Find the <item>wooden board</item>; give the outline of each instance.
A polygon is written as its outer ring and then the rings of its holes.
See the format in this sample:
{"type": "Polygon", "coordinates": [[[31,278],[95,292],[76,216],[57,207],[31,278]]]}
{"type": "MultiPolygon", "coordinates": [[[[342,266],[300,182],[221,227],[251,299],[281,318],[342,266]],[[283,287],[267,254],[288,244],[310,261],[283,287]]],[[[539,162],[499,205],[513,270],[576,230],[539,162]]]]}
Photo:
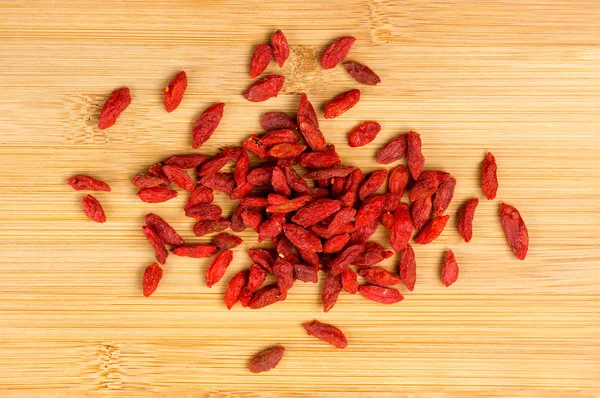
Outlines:
{"type": "MultiPolygon", "coordinates": [[[[0,3],[0,157],[2,168],[0,183],[0,387],[3,396],[284,396],[288,397],[443,396],[600,396],[600,376],[600,159],[600,4],[595,0],[466,2],[413,0],[207,1],[4,1],[0,3]],[[205,261],[170,257],[159,290],[152,298],[142,298],[140,282],[143,269],[153,261],[153,254],[140,231],[145,213],[152,211],[168,219],[190,242],[196,241],[191,232],[192,222],[183,215],[184,194],[166,204],[142,204],[129,180],[146,167],[176,153],[191,152],[191,124],[204,108],[219,100],[227,104],[222,124],[202,152],[212,154],[260,130],[259,117],[266,110],[296,111],[299,92],[307,92],[319,112],[332,96],[357,86],[341,67],[324,72],[316,60],[326,45],[338,36],[350,34],[358,37],[349,57],[367,64],[382,76],[382,85],[362,88],[362,102],[339,119],[322,121],[322,129],[346,162],[372,172],[376,150],[397,134],[413,129],[422,134],[426,166],[449,171],[459,180],[448,229],[434,244],[417,248],[418,287],[399,305],[383,306],[344,293],[330,314],[320,311],[319,286],[297,283],[286,302],[259,311],[225,310],[222,301],[226,279],[211,289],[204,287],[205,261]],[[292,46],[292,57],[281,71],[288,79],[280,97],[264,103],[247,103],[240,94],[249,85],[248,64],[254,45],[265,42],[277,27],[284,30],[292,46]],[[468,197],[484,198],[479,187],[479,164],[488,149],[498,159],[500,187],[497,201],[482,200],[477,210],[473,241],[465,245],[456,234],[456,210],[468,197]],[[110,220],[102,226],[85,219],[79,204],[84,193],[72,191],[63,181],[74,173],[87,173],[109,181],[114,192],[97,194],[110,220]],[[525,262],[513,258],[497,217],[502,200],[519,208],[530,230],[531,249],[525,262]],[[127,85],[132,89],[133,102],[111,130],[99,131],[96,126],[100,106],[114,88],[127,85]],[[340,351],[306,335],[300,324],[315,318],[342,328],[348,334],[349,348],[340,351]],[[277,370],[254,376],[246,370],[250,355],[273,344],[284,344],[288,351],[277,370]],[[163,110],[161,88],[182,68],[189,73],[189,87],[182,105],[170,115],[163,110]],[[357,122],[369,119],[381,121],[383,131],[373,143],[361,149],[348,148],[345,135],[357,122]],[[460,280],[448,289],[439,282],[440,264],[445,249],[453,248],[460,265],[460,280]]],[[[255,244],[256,234],[243,232],[246,244],[235,250],[235,259],[225,279],[249,265],[244,251],[255,244]]],[[[221,194],[215,200],[230,213],[233,204],[221,194]]],[[[374,239],[385,243],[389,236],[380,229],[374,239]]],[[[394,255],[384,266],[394,270],[398,260],[394,255]]]]}

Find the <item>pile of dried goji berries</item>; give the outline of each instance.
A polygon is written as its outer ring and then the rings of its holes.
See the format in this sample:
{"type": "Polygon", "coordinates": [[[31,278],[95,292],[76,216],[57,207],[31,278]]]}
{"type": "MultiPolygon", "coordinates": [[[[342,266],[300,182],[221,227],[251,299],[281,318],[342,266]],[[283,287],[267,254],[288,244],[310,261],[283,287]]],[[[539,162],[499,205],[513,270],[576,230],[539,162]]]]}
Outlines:
{"type": "MultiPolygon", "coordinates": [[[[376,162],[383,165],[392,164],[406,157],[408,166],[397,165],[390,170],[380,169],[366,176],[359,168],[343,164],[334,146],[325,141],[316,112],[305,93],[300,94],[297,118],[278,112],[265,112],[261,123],[266,133],[247,137],[241,146],[226,148],[212,158],[198,153],[173,156],[132,178],[140,199],[149,203],[165,202],[179,195],[171,184],[190,192],[184,209],[185,215],[196,220],[193,230],[196,236],[217,233],[210,244],[189,244],[161,217],[149,212],[142,230],[155,252],[158,263],[165,265],[171,245],[173,255],[197,258],[214,257],[206,272],[206,283],[209,288],[223,278],[233,258],[233,248],[243,243],[242,238],[224,231],[242,232],[248,227],[256,232],[259,243],[269,239],[273,249],[250,248],[247,253],[252,263],[249,268],[231,277],[224,299],[229,310],[239,301],[243,307],[258,309],[284,300],[296,281],[317,283],[320,270],[325,274],[322,295],[323,310],[327,312],[333,308],[342,290],[385,304],[394,304],[404,298],[393,285],[404,283],[411,292],[417,279],[415,255],[409,242],[412,236],[416,244],[428,244],[441,235],[450,217],[445,213],[454,195],[457,180],[442,170],[424,170],[425,160],[421,150],[421,136],[413,131],[399,135],[378,151],[376,162]],[[232,215],[224,218],[221,207],[213,203],[215,190],[240,202],[232,215]],[[390,230],[390,249],[369,240],[380,224],[390,230]],[[376,265],[395,253],[401,253],[397,275],[376,265]],[[250,155],[262,160],[258,167],[251,168],[250,155]],[[263,286],[269,274],[275,275],[275,284],[263,286]],[[221,171],[230,162],[236,164],[233,172],[221,171]],[[376,194],[387,180],[387,193],[376,194]],[[409,204],[402,202],[405,191],[409,192],[409,204]],[[195,170],[196,183],[187,170],[195,170]],[[358,276],[367,282],[359,285],[358,276]],[[261,186],[260,194],[252,191],[261,186]]],[[[251,79],[260,76],[273,59],[282,67],[289,56],[289,46],[282,32],[277,30],[269,43],[256,46],[250,67],[251,79]]],[[[528,233],[519,211],[502,203],[501,218],[509,243],[517,258],[524,259],[528,248],[528,233]]],[[[192,148],[198,149],[213,135],[223,116],[225,103],[218,103],[205,110],[195,122],[192,133],[192,148]]],[[[112,126],[131,101],[128,87],[114,91],[103,106],[99,121],[100,130],[112,126]]],[[[272,74],[257,81],[243,93],[248,101],[259,102],[277,96],[286,78],[272,74]]],[[[321,62],[323,69],[331,69],[343,62],[355,41],[354,37],[342,37],[333,42],[322,54],[321,62]]],[[[347,347],[346,337],[339,329],[316,320],[303,325],[309,334],[340,348],[347,347]]],[[[173,112],[181,102],[187,87],[187,74],[182,71],[174,77],[163,93],[166,112],[173,112]]],[[[325,107],[324,118],[334,118],[350,110],[360,99],[360,90],[354,89],[335,97],[325,107]]],[[[382,127],[375,121],[364,121],[347,135],[350,147],[364,146],[374,140],[382,127]]],[[[482,189],[487,199],[494,199],[498,188],[496,161],[489,152],[482,166],[482,189]]],[[[274,368],[284,355],[284,347],[277,346],[256,355],[249,363],[252,373],[274,368]]],[[[466,243],[472,239],[472,225],[478,198],[472,198],[458,212],[458,231],[466,243]]],[[[376,85],[382,80],[368,67],[352,60],[342,63],[347,72],[360,84],[376,85]]],[[[143,294],[148,297],[155,292],[164,272],[159,264],[155,263],[146,268],[143,279],[143,294]]],[[[66,182],[77,190],[111,191],[107,184],[85,175],[76,175],[66,182]]],[[[458,279],[459,269],[453,252],[448,250],[442,265],[441,281],[448,287],[458,279]]],[[[106,222],[100,202],[88,194],[83,200],[84,211],[91,220],[106,222]]]]}

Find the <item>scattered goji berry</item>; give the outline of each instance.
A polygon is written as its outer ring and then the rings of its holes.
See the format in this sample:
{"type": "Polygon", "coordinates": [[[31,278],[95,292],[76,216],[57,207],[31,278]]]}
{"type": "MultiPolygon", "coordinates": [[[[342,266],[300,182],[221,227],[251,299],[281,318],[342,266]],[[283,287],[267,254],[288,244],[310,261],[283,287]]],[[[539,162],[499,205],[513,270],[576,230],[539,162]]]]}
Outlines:
{"type": "Polygon", "coordinates": [[[373,141],[381,130],[381,126],[378,122],[372,121],[365,121],[356,126],[348,135],[348,142],[351,147],[360,147],[368,144],[373,141]]]}
{"type": "Polygon", "coordinates": [[[211,204],[200,204],[184,210],[187,217],[195,218],[197,220],[217,220],[221,217],[222,211],[221,207],[217,205],[211,204]]]}
{"type": "Polygon", "coordinates": [[[347,340],[345,336],[341,330],[331,325],[319,322],[317,319],[312,322],[307,322],[303,324],[304,329],[306,330],[309,335],[313,336],[338,348],[343,348],[347,347],[347,340]]]}
{"type": "Polygon", "coordinates": [[[396,209],[394,213],[394,222],[392,226],[390,240],[390,244],[395,252],[400,252],[407,246],[413,231],[413,224],[408,205],[402,202],[396,209]]]}
{"type": "Polygon", "coordinates": [[[264,197],[253,196],[251,197],[246,197],[242,199],[239,203],[239,204],[243,206],[256,207],[260,207],[264,208],[269,205],[268,198],[264,197]]]}
{"type": "Polygon", "coordinates": [[[217,155],[211,159],[203,163],[198,171],[198,177],[202,178],[213,175],[219,171],[228,163],[232,161],[237,161],[242,154],[245,149],[238,147],[230,147],[224,149],[217,155]]]}
{"type": "Polygon", "coordinates": [[[225,292],[224,299],[227,309],[230,310],[240,298],[243,288],[248,284],[248,278],[249,270],[243,270],[232,277],[229,282],[227,290],[225,292]]]}
{"type": "Polygon", "coordinates": [[[276,278],[276,282],[281,292],[286,292],[293,286],[294,280],[294,267],[292,263],[283,258],[278,257],[273,267],[273,272],[276,278]]]}
{"type": "Polygon", "coordinates": [[[273,53],[271,47],[267,44],[259,44],[255,49],[254,53],[251,60],[250,67],[250,77],[253,79],[262,74],[268,66],[270,62],[273,58],[273,53]]]}
{"type": "Polygon", "coordinates": [[[380,221],[385,228],[389,230],[391,230],[391,229],[393,225],[393,221],[394,217],[392,212],[387,211],[382,214],[380,218],[380,221]]]}
{"type": "Polygon", "coordinates": [[[185,190],[190,191],[194,190],[194,182],[190,176],[184,170],[176,166],[164,165],[163,170],[169,179],[170,182],[175,183],[179,187],[185,190]]]}
{"type": "Polygon", "coordinates": [[[308,264],[308,265],[313,267],[318,268],[320,261],[319,255],[315,252],[311,250],[304,250],[300,248],[297,248],[299,254],[303,261],[308,264]]]}
{"type": "Polygon", "coordinates": [[[291,158],[296,157],[306,150],[306,146],[304,145],[289,143],[283,143],[273,146],[269,151],[269,156],[276,158],[291,158]]]}
{"type": "Polygon", "coordinates": [[[399,269],[399,273],[400,277],[406,286],[409,291],[413,291],[416,280],[416,264],[415,255],[411,245],[407,245],[400,255],[399,269]]]}
{"type": "Polygon", "coordinates": [[[446,215],[447,216],[435,217],[428,222],[419,232],[414,239],[415,242],[419,244],[427,244],[431,242],[437,238],[443,231],[450,216],[446,215]]]}
{"type": "Polygon", "coordinates": [[[475,211],[479,202],[478,198],[473,198],[468,201],[463,205],[459,211],[458,216],[458,231],[463,240],[468,243],[472,238],[472,227],[474,216],[475,211]]]}
{"type": "Polygon", "coordinates": [[[345,61],[343,65],[347,72],[358,82],[362,84],[369,85],[376,85],[382,81],[377,74],[376,74],[367,66],[354,61],[345,61]]]}
{"type": "Polygon", "coordinates": [[[253,230],[258,233],[260,226],[263,222],[263,216],[259,212],[252,210],[248,209],[241,213],[241,217],[244,224],[245,225],[253,230]]]}
{"type": "Polygon", "coordinates": [[[402,279],[392,274],[388,271],[383,268],[379,267],[366,267],[358,270],[358,275],[363,276],[368,283],[384,287],[391,285],[397,284],[402,282],[402,279]]]}
{"type": "Polygon", "coordinates": [[[256,186],[269,185],[272,179],[272,175],[273,167],[267,166],[263,166],[265,167],[260,167],[256,168],[249,172],[247,176],[247,181],[256,186]]]}
{"type": "Polygon", "coordinates": [[[324,151],[326,148],[326,142],[322,133],[319,129],[319,122],[315,111],[312,105],[308,99],[305,93],[301,93],[297,117],[299,129],[309,147],[314,151],[324,151]]]}
{"type": "Polygon", "coordinates": [[[142,282],[143,294],[146,298],[153,294],[156,290],[161,279],[163,275],[163,271],[161,267],[157,263],[153,263],[145,269],[142,282]]]}
{"type": "Polygon", "coordinates": [[[385,203],[386,195],[375,195],[364,201],[357,211],[356,216],[356,226],[361,227],[368,224],[371,220],[376,220],[380,217],[383,212],[383,208],[385,203]]]}
{"type": "Polygon", "coordinates": [[[83,209],[86,216],[90,219],[99,223],[103,223],[106,222],[106,217],[103,209],[99,201],[91,195],[87,194],[82,200],[83,209]]]}
{"type": "Polygon", "coordinates": [[[207,160],[207,156],[200,154],[182,154],[180,155],[175,155],[170,157],[165,161],[165,165],[169,165],[178,167],[182,169],[193,169],[199,166],[207,160]]]}
{"type": "Polygon", "coordinates": [[[132,183],[135,187],[140,188],[147,188],[156,187],[162,185],[169,185],[169,180],[165,181],[160,177],[147,173],[141,173],[132,178],[132,183]]]}
{"type": "Polygon", "coordinates": [[[337,165],[341,162],[341,158],[339,156],[336,152],[310,152],[308,153],[303,153],[299,158],[299,162],[301,166],[307,168],[318,169],[329,168],[337,165]]]}
{"type": "Polygon", "coordinates": [[[265,281],[267,277],[267,273],[262,266],[254,262],[250,267],[248,283],[247,285],[249,290],[252,292],[258,291],[265,281]]]}
{"type": "Polygon", "coordinates": [[[275,258],[268,250],[255,248],[248,248],[248,255],[253,262],[258,264],[264,268],[268,273],[272,273],[272,268],[275,262],[275,258]]]}
{"type": "Polygon", "coordinates": [[[349,244],[362,243],[366,242],[375,233],[379,223],[377,218],[373,218],[375,219],[368,220],[366,224],[358,228],[353,232],[351,234],[351,238],[349,244]]]}
{"type": "Polygon", "coordinates": [[[212,175],[201,178],[198,182],[205,186],[228,194],[232,193],[236,186],[233,173],[225,173],[219,172],[212,175]]]}
{"type": "Polygon", "coordinates": [[[259,373],[267,371],[277,366],[284,354],[285,350],[284,346],[276,346],[261,352],[252,358],[249,364],[249,370],[253,373],[259,373]]]}
{"type": "Polygon", "coordinates": [[[152,213],[148,213],[145,217],[146,224],[154,231],[165,244],[175,246],[180,246],[185,243],[183,239],[164,219],[159,216],[152,213]]]}
{"type": "Polygon", "coordinates": [[[328,184],[328,179],[334,178],[345,177],[351,173],[355,168],[354,166],[349,166],[340,165],[329,168],[321,169],[312,171],[307,173],[303,175],[303,178],[308,179],[319,181],[324,181],[324,184],[328,184]]]}
{"type": "Polygon", "coordinates": [[[403,300],[403,297],[399,291],[393,288],[385,287],[369,284],[361,285],[358,288],[359,293],[365,298],[374,301],[385,304],[393,304],[403,300]]]}
{"type": "Polygon", "coordinates": [[[488,200],[493,200],[496,196],[498,188],[497,171],[497,166],[495,158],[490,152],[488,152],[482,164],[482,188],[483,192],[488,200]]]}
{"type": "Polygon", "coordinates": [[[168,252],[163,242],[160,238],[154,231],[153,229],[147,226],[143,226],[142,230],[146,238],[153,248],[154,248],[156,257],[160,264],[165,264],[167,256],[168,256],[168,252]]]}
{"type": "Polygon", "coordinates": [[[244,92],[244,96],[248,101],[255,102],[262,102],[277,96],[279,92],[283,87],[285,79],[285,76],[275,75],[270,75],[256,82],[251,86],[244,92]]]}
{"type": "Polygon", "coordinates": [[[218,249],[225,250],[232,249],[242,244],[243,243],[243,239],[237,236],[224,232],[217,234],[213,239],[213,243],[218,249]]]}
{"type": "Polygon", "coordinates": [[[339,275],[344,272],[347,267],[361,254],[364,248],[364,243],[356,243],[346,247],[342,252],[335,257],[331,263],[330,268],[330,274],[335,275],[339,275]]]}
{"type": "Polygon", "coordinates": [[[329,69],[333,68],[345,59],[352,46],[356,40],[355,38],[350,36],[342,37],[335,40],[323,53],[321,58],[321,62],[323,69],[329,69]]]}
{"type": "Polygon", "coordinates": [[[263,145],[272,147],[276,145],[285,143],[296,144],[301,138],[293,130],[287,129],[277,129],[275,130],[271,130],[261,136],[257,137],[263,145]]]}
{"type": "Polygon", "coordinates": [[[247,182],[243,184],[234,188],[231,193],[230,196],[230,200],[234,200],[241,199],[250,194],[254,187],[255,186],[250,183],[247,182]]]}
{"type": "Polygon", "coordinates": [[[168,86],[163,89],[164,95],[164,103],[166,111],[170,113],[176,109],[181,102],[186,89],[188,81],[187,76],[185,71],[182,71],[173,77],[168,86]]]}
{"type": "Polygon", "coordinates": [[[209,266],[206,271],[206,283],[209,288],[211,287],[221,279],[225,273],[226,270],[233,258],[233,252],[230,250],[226,250],[219,253],[214,259],[209,266]]]}
{"type": "Polygon", "coordinates": [[[252,309],[258,309],[263,308],[267,306],[286,299],[286,292],[280,290],[280,289],[276,284],[264,287],[254,293],[250,302],[248,306],[252,309]]]}
{"type": "Polygon", "coordinates": [[[360,255],[356,257],[352,264],[363,267],[366,266],[371,266],[379,263],[393,255],[393,252],[388,250],[384,250],[383,246],[375,242],[366,242],[360,255]]]}
{"type": "Polygon", "coordinates": [[[283,67],[284,63],[288,59],[290,51],[289,46],[287,40],[285,36],[281,30],[277,30],[272,36],[270,40],[270,45],[272,49],[273,55],[276,60],[279,67],[283,67]]]}
{"type": "Polygon", "coordinates": [[[100,130],[103,130],[113,126],[120,114],[130,105],[131,101],[130,91],[128,87],[124,87],[113,91],[102,107],[99,118],[98,126],[100,130]]]}
{"type": "Polygon", "coordinates": [[[211,257],[218,252],[218,248],[213,244],[194,244],[192,245],[181,246],[173,249],[173,254],[179,256],[195,258],[204,258],[211,257]]]}
{"type": "Polygon", "coordinates": [[[332,119],[337,117],[341,115],[353,107],[359,102],[360,98],[360,90],[356,89],[341,94],[336,97],[327,104],[325,110],[324,117],[327,119],[332,119]]]}
{"type": "Polygon", "coordinates": [[[528,230],[518,210],[508,204],[502,203],[501,208],[501,221],[510,246],[516,257],[521,260],[524,260],[528,252],[529,242],[528,230]]]}
{"type": "Polygon", "coordinates": [[[193,134],[193,143],[192,147],[196,149],[202,146],[212,135],[218,126],[222,118],[225,104],[223,103],[218,103],[206,109],[199,117],[194,124],[192,132],[193,134]]]}
{"type": "MultiPolygon", "coordinates": [[[[331,184],[331,197],[334,198],[338,198],[343,192],[345,184],[347,179],[343,177],[333,177],[333,180],[331,184]]],[[[321,169],[324,170],[329,170],[327,169],[321,169]]],[[[306,176],[305,174],[305,178],[307,178],[306,176]]],[[[344,167],[346,166],[341,166],[344,167]]]]}
{"type": "Polygon", "coordinates": [[[203,204],[211,204],[214,200],[213,190],[211,188],[205,187],[199,184],[190,194],[184,208],[185,210],[189,210],[195,206],[203,204]]]}
{"type": "Polygon", "coordinates": [[[271,130],[277,130],[282,129],[295,130],[297,129],[297,125],[293,118],[285,113],[281,112],[266,112],[263,116],[261,122],[262,128],[268,131],[271,130]]]}
{"type": "Polygon", "coordinates": [[[396,137],[383,147],[379,152],[376,159],[377,163],[382,164],[387,164],[392,163],[403,158],[407,153],[407,134],[403,134],[396,137]]]}
{"type": "Polygon", "coordinates": [[[433,204],[433,208],[435,216],[440,216],[444,214],[448,207],[454,195],[455,188],[456,184],[456,178],[449,178],[448,180],[440,185],[434,199],[433,204]]]}
{"type": "Polygon", "coordinates": [[[313,200],[313,198],[309,195],[305,195],[289,200],[288,201],[286,197],[286,202],[281,204],[277,204],[269,205],[266,209],[267,213],[287,213],[299,210],[300,209],[305,206],[305,204],[313,200]]]}
{"type": "Polygon", "coordinates": [[[367,179],[360,187],[358,192],[359,194],[359,200],[363,201],[380,188],[385,182],[387,178],[387,170],[383,169],[382,170],[378,170],[372,173],[367,179]]]}
{"type": "Polygon", "coordinates": [[[295,262],[293,263],[294,269],[294,277],[298,280],[305,282],[318,283],[318,272],[317,268],[300,263],[295,262]]]}
{"type": "Polygon", "coordinates": [[[400,204],[402,199],[402,195],[394,193],[388,193],[386,194],[385,195],[385,200],[383,212],[393,212],[400,204]]]}
{"type": "Polygon", "coordinates": [[[242,305],[244,308],[248,307],[253,295],[253,293],[246,287],[244,287],[241,292],[240,295],[239,300],[242,305]]]}
{"type": "Polygon", "coordinates": [[[225,230],[230,227],[230,221],[221,217],[218,221],[212,220],[203,220],[199,221],[194,225],[193,229],[195,236],[203,236],[211,233],[218,232],[225,230]]]}
{"type": "Polygon", "coordinates": [[[431,216],[432,208],[432,200],[430,196],[423,199],[414,201],[412,205],[411,211],[414,229],[419,230],[428,222],[431,216]]]}
{"type": "Polygon", "coordinates": [[[159,163],[152,166],[148,169],[148,173],[156,177],[160,178],[164,181],[164,185],[168,185],[170,182],[163,170],[163,165],[159,163]]]}
{"type": "Polygon", "coordinates": [[[328,312],[333,308],[342,289],[341,276],[337,275],[329,274],[326,278],[323,287],[322,293],[322,297],[323,311],[328,312]]]}
{"type": "Polygon", "coordinates": [[[407,160],[408,167],[414,179],[417,180],[421,173],[425,160],[421,150],[421,142],[420,135],[414,131],[410,131],[407,136],[407,148],[406,152],[407,160]]]}
{"type": "Polygon", "coordinates": [[[357,276],[356,272],[349,267],[347,267],[341,275],[341,283],[344,290],[351,294],[355,294],[358,290],[358,283],[357,276]]]}
{"type": "Polygon", "coordinates": [[[322,245],[320,239],[315,235],[311,232],[300,226],[295,225],[291,224],[286,224],[283,228],[286,236],[292,243],[295,247],[307,251],[322,252],[322,245]]]}
{"type": "Polygon", "coordinates": [[[111,192],[110,186],[106,183],[98,180],[86,175],[76,175],[71,177],[67,180],[67,184],[77,191],[82,190],[87,190],[100,191],[111,192]]]}
{"type": "Polygon", "coordinates": [[[346,233],[347,234],[336,235],[326,241],[323,246],[323,253],[335,253],[341,251],[346,245],[350,239],[350,235],[346,233]]]}
{"type": "Polygon", "coordinates": [[[293,249],[293,245],[289,240],[284,234],[281,234],[277,243],[276,248],[277,253],[281,256],[287,257],[288,255],[292,253],[293,249]]]}
{"type": "Polygon", "coordinates": [[[260,141],[258,137],[252,135],[243,141],[243,146],[245,149],[258,156],[262,159],[269,159],[268,151],[268,147],[264,146],[260,141]]]}
{"type": "Polygon", "coordinates": [[[425,199],[432,196],[438,189],[438,180],[437,173],[431,171],[427,171],[422,173],[411,190],[409,197],[410,201],[416,201],[425,199]]]}
{"type": "Polygon", "coordinates": [[[259,232],[258,241],[259,243],[263,241],[268,238],[272,238],[282,233],[284,224],[286,223],[286,218],[283,214],[279,213],[274,213],[264,222],[259,226],[259,232]]]}
{"type": "Polygon", "coordinates": [[[448,250],[442,264],[442,273],[441,277],[443,284],[447,287],[453,284],[457,279],[459,274],[459,270],[457,262],[454,254],[452,250],[448,250]]]}
{"type": "Polygon", "coordinates": [[[325,198],[321,199],[318,199],[308,204],[303,208],[297,211],[291,220],[295,223],[305,228],[315,224],[321,221],[331,215],[337,212],[341,209],[341,204],[338,200],[332,199],[325,198]]]}

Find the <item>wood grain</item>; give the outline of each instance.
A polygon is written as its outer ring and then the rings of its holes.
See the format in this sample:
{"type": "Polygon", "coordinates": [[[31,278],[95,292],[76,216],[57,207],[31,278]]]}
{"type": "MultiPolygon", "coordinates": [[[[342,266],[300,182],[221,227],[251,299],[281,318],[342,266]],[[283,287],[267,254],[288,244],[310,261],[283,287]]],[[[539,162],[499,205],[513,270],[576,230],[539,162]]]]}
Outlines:
{"type": "MultiPolygon", "coordinates": [[[[445,397],[490,396],[591,397],[600,395],[600,159],[600,5],[596,0],[463,2],[414,0],[206,1],[6,1],[0,3],[1,162],[0,197],[0,387],[3,396],[126,396],[355,397],[378,396],[445,397]],[[206,289],[203,273],[208,261],[170,257],[158,293],[149,299],[141,296],[140,275],[154,257],[140,230],[145,212],[153,211],[167,219],[190,241],[208,241],[194,238],[182,209],[186,194],[160,206],[139,203],[129,179],[147,166],[176,153],[191,152],[190,127],[203,108],[219,100],[227,103],[223,123],[201,152],[211,154],[260,130],[259,117],[265,110],[295,111],[299,92],[307,92],[320,113],[329,97],[357,86],[341,68],[323,71],[316,60],[329,41],[346,33],[358,37],[349,57],[367,64],[382,77],[382,85],[362,88],[362,102],[341,118],[321,122],[324,132],[347,162],[372,172],[376,150],[398,133],[413,129],[422,133],[427,168],[445,168],[458,179],[450,227],[432,245],[417,247],[418,287],[399,305],[383,306],[344,293],[332,313],[320,312],[319,286],[297,283],[286,302],[260,311],[225,310],[221,300],[226,281],[206,289]],[[248,64],[253,48],[280,27],[292,45],[292,56],[281,71],[288,79],[280,97],[258,105],[246,102],[240,94],[249,85],[248,64]],[[488,149],[498,158],[500,187],[497,201],[482,201],[477,211],[473,242],[465,245],[456,234],[455,215],[460,203],[480,194],[478,174],[481,160],[488,149]],[[79,208],[82,195],[63,184],[74,173],[87,173],[109,181],[114,192],[97,194],[110,220],[102,226],[87,221],[79,208]],[[532,246],[526,261],[517,261],[510,252],[498,219],[501,200],[519,208],[529,228],[532,246]],[[129,85],[134,101],[111,130],[96,129],[99,108],[113,88],[129,85]],[[306,335],[299,324],[314,318],[337,325],[348,334],[349,348],[338,351],[306,335]],[[252,376],[246,369],[250,355],[273,344],[285,344],[287,353],[277,370],[252,376]],[[181,69],[188,71],[189,85],[183,104],[172,114],[165,114],[160,90],[181,69]],[[358,121],[378,120],[384,128],[375,141],[362,149],[348,148],[345,135],[358,121]],[[453,248],[460,265],[460,280],[446,289],[439,280],[439,264],[446,248],[453,248]]],[[[244,253],[257,237],[246,231],[227,277],[249,265],[244,253]]],[[[230,213],[233,204],[220,194],[216,200],[230,213]]],[[[380,229],[374,238],[384,243],[388,235],[380,229]]],[[[398,262],[396,255],[384,264],[393,270],[398,262]]]]}

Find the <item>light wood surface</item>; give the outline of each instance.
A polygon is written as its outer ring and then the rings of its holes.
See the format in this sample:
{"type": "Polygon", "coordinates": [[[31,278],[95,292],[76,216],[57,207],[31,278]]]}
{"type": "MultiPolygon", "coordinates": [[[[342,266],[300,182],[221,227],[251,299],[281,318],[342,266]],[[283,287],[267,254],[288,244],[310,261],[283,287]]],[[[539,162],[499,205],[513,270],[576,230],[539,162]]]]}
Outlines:
{"type": "MultiPolygon", "coordinates": [[[[457,2],[416,0],[204,1],[4,1],[0,2],[0,250],[0,395],[12,397],[119,396],[211,396],[362,397],[380,395],[421,397],[512,396],[600,396],[600,135],[600,5],[597,0],[457,2]],[[208,261],[170,257],[159,290],[151,299],[142,297],[140,282],[143,269],[153,261],[153,253],[141,232],[144,214],[152,210],[169,221],[191,242],[206,242],[208,238],[196,239],[182,210],[186,193],[165,204],[142,204],[129,180],[146,167],[176,153],[192,153],[190,129],[197,115],[218,100],[227,103],[221,126],[200,152],[211,154],[260,130],[259,117],[266,110],[296,111],[299,92],[306,92],[321,114],[326,101],[341,92],[358,86],[341,67],[324,72],[316,59],[333,38],[350,34],[358,38],[348,58],[366,63],[382,77],[382,85],[362,88],[362,101],[343,117],[321,123],[323,130],[347,163],[374,171],[374,152],[392,137],[411,128],[422,134],[426,167],[449,170],[458,180],[449,227],[435,243],[416,249],[418,276],[416,288],[401,304],[385,306],[343,293],[331,313],[321,313],[318,285],[296,283],[286,302],[258,311],[224,308],[221,297],[229,277],[250,264],[244,252],[257,241],[254,233],[241,233],[247,243],[235,250],[235,260],[223,281],[211,289],[204,287],[204,271],[208,261]],[[247,103],[240,94],[249,85],[248,64],[254,45],[266,41],[276,28],[283,29],[292,47],[291,58],[281,72],[288,78],[281,96],[264,103],[247,103]],[[105,207],[109,222],[101,226],[86,219],[79,206],[83,193],[73,191],[63,182],[74,173],[87,173],[110,182],[114,192],[95,195],[105,207]],[[502,200],[519,208],[529,228],[532,246],[525,262],[514,259],[497,217],[502,200]],[[119,86],[131,87],[133,102],[112,129],[97,130],[98,111],[109,92],[119,86]],[[316,318],[342,328],[348,336],[349,348],[340,351],[306,335],[300,323],[316,318]],[[479,187],[480,162],[488,149],[498,160],[500,186],[497,201],[485,201],[479,187]],[[278,369],[259,375],[249,374],[246,363],[252,354],[275,343],[288,347],[278,369]],[[163,110],[161,88],[182,68],[188,72],[189,86],[181,107],[169,115],[163,110]],[[456,209],[474,195],[480,198],[472,243],[464,244],[456,232],[456,209]],[[347,147],[346,134],[359,120],[378,120],[384,129],[374,142],[360,150],[347,147]],[[440,264],[445,249],[453,248],[460,265],[460,280],[448,289],[439,282],[440,264]]],[[[222,194],[215,200],[230,212],[233,204],[222,194]]],[[[384,242],[388,237],[381,227],[374,239],[384,242]]],[[[384,264],[395,270],[396,255],[384,264]]]]}

